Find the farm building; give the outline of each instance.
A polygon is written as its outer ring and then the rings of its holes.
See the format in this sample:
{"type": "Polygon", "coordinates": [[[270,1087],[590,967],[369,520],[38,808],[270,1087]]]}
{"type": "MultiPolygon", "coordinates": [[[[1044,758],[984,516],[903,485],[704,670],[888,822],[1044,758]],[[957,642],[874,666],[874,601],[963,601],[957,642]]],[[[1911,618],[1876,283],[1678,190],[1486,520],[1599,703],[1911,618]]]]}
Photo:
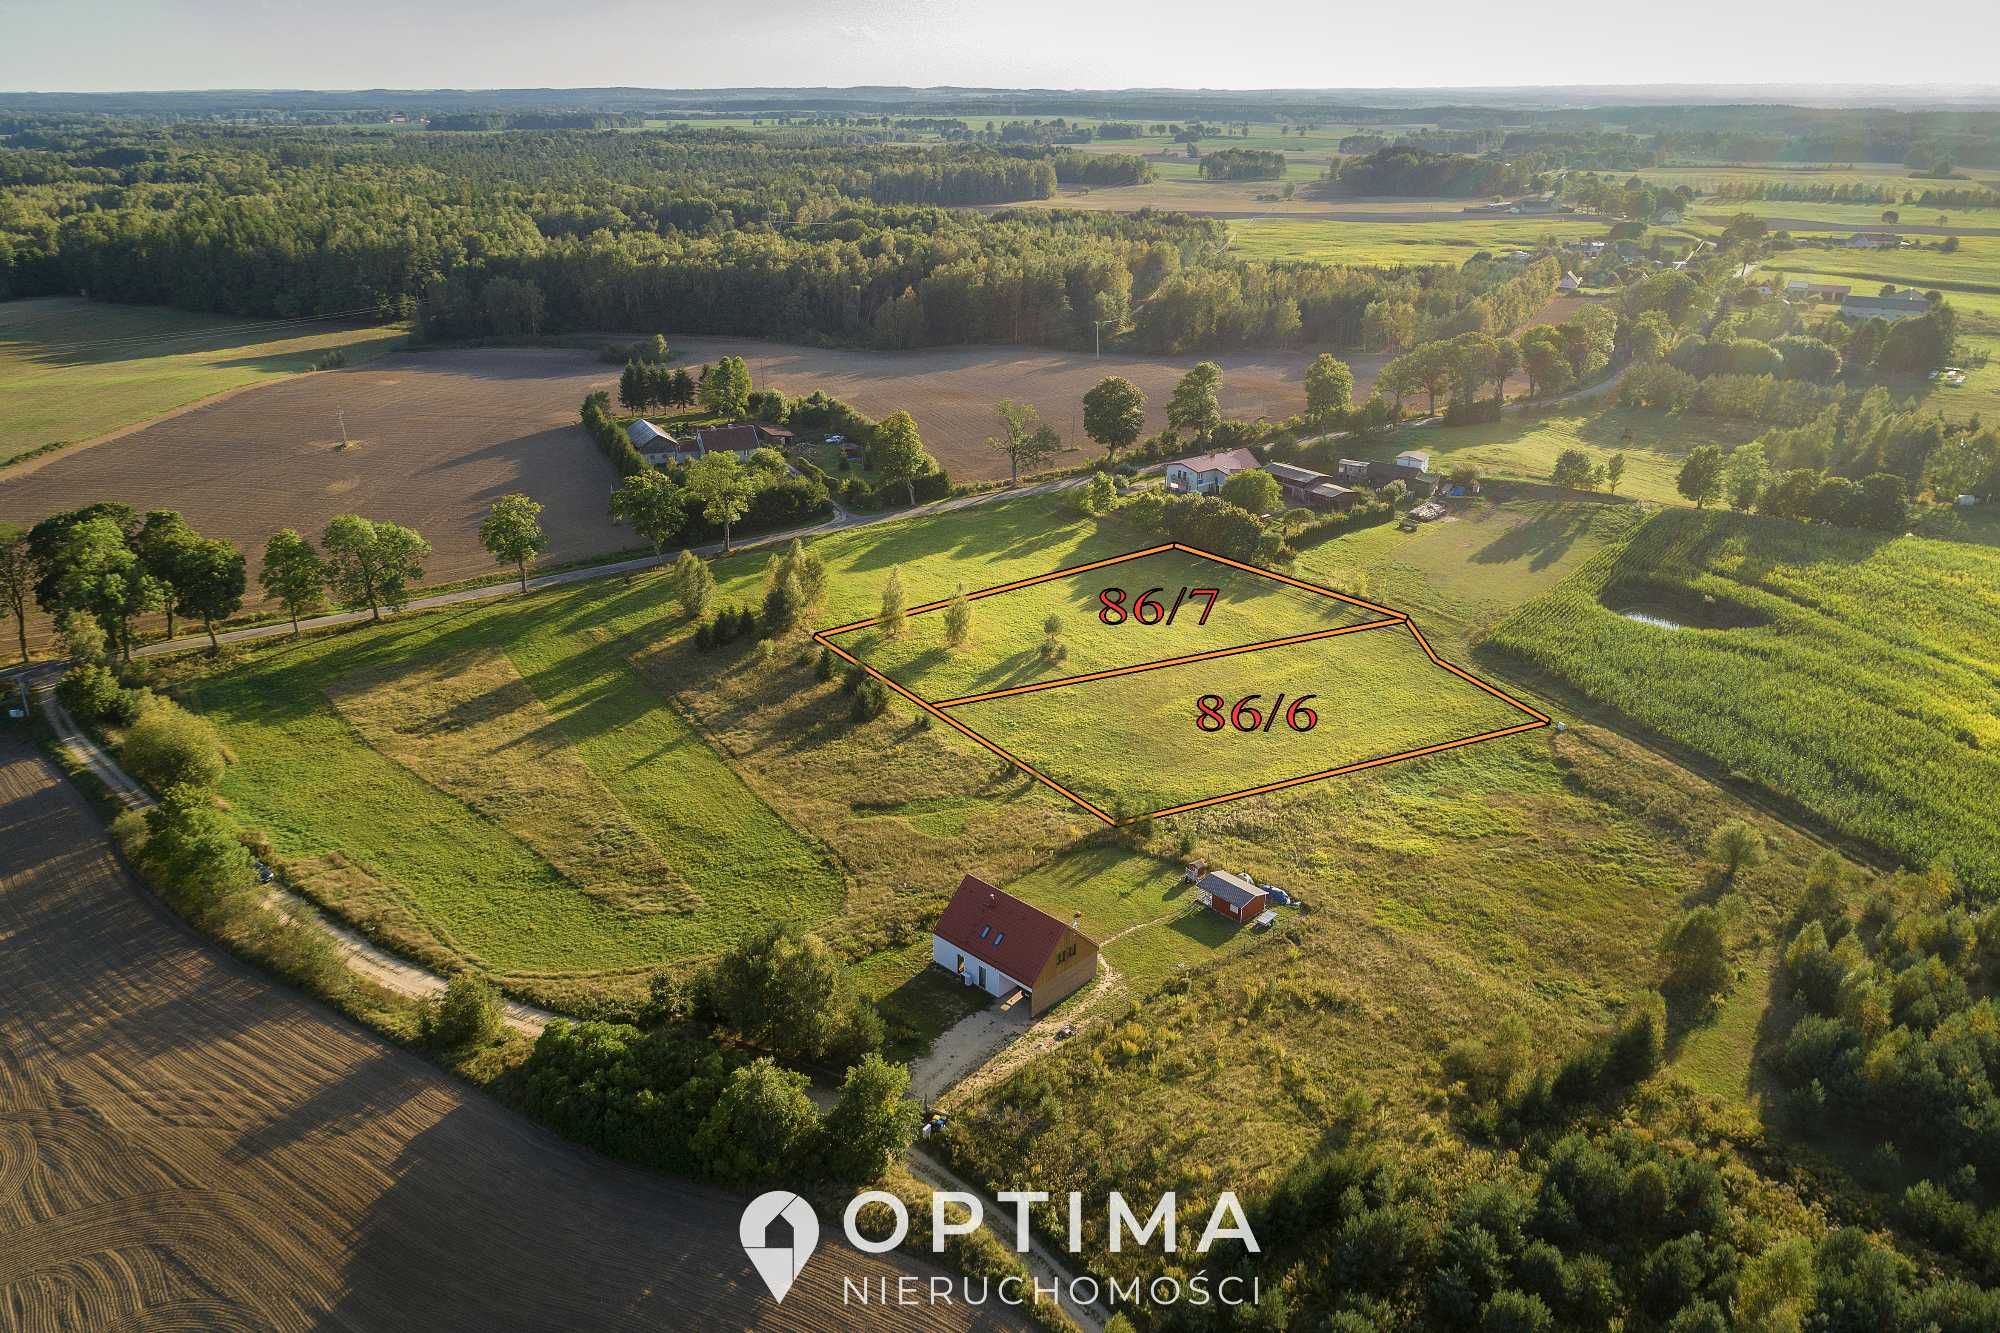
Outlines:
{"type": "Polygon", "coordinates": [[[933,935],[933,962],[969,986],[976,986],[1008,1004],[1025,995],[1030,1015],[1040,1014],[1088,982],[1095,975],[1099,945],[1081,932],[1074,917],[1069,924],[971,875],[966,875],[936,924],[933,935]]]}
{"type": "Polygon", "coordinates": [[[699,447],[692,441],[679,439],[645,420],[639,418],[628,425],[626,434],[635,449],[648,464],[658,468],[670,462],[684,462],[700,455],[699,447]]]}
{"type": "Polygon", "coordinates": [[[1419,474],[1428,473],[1430,465],[1430,456],[1427,451],[1417,450],[1410,450],[1397,454],[1395,462],[1398,467],[1412,469],[1419,474]]]}
{"type": "Polygon", "coordinates": [[[1565,271],[1558,282],[1558,290],[1564,292],[1574,292],[1580,289],[1582,284],[1578,277],[1573,272],[1565,271]]]}
{"type": "Polygon", "coordinates": [[[770,423],[758,422],[752,424],[760,440],[775,447],[786,448],[791,446],[795,438],[795,434],[790,428],[770,423]]]}
{"type": "Polygon", "coordinates": [[[1210,493],[1217,492],[1228,478],[1238,473],[1254,470],[1259,466],[1256,457],[1247,449],[1237,448],[1170,462],[1164,471],[1168,490],[1183,492],[1210,493]]]}
{"type": "Polygon", "coordinates": [[[1893,321],[1926,315],[1931,307],[1927,299],[1919,293],[1911,291],[1889,296],[1869,296],[1847,295],[1841,303],[1839,313],[1842,318],[1853,319],[1880,318],[1893,321]]]}
{"type": "Polygon", "coordinates": [[[705,428],[696,431],[696,440],[701,453],[726,452],[734,453],[739,461],[747,462],[751,454],[763,444],[756,427],[744,424],[734,424],[729,426],[705,428]]]}
{"type": "Polygon", "coordinates": [[[1266,909],[1268,894],[1247,878],[1225,871],[1209,871],[1196,881],[1196,896],[1203,904],[1219,914],[1239,924],[1253,919],[1266,909]]]}
{"type": "Polygon", "coordinates": [[[1851,293],[1850,285],[1816,282],[1801,278],[1787,279],[1785,286],[1785,294],[1788,299],[1838,304],[1851,293]]]}
{"type": "Polygon", "coordinates": [[[1358,494],[1349,488],[1337,484],[1326,474],[1289,464],[1273,463],[1263,469],[1277,480],[1287,503],[1321,511],[1332,510],[1347,511],[1359,500],[1358,494]]]}
{"type": "Polygon", "coordinates": [[[1846,242],[1847,248],[1866,249],[1891,249],[1900,248],[1903,242],[1900,236],[1893,233],[1871,232],[1855,232],[1850,235],[1846,242]]]}

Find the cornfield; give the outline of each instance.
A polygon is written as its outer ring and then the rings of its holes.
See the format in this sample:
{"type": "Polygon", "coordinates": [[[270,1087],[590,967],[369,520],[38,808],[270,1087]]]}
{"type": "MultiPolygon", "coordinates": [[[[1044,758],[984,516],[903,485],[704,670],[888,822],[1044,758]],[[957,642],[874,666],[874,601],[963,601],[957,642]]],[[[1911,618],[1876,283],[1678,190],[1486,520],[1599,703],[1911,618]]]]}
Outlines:
{"type": "Polygon", "coordinates": [[[1493,646],[1552,674],[1810,810],[1839,832],[1871,843],[1915,865],[1945,862],[1969,889],[2000,896],[2000,551],[1980,545],[1834,530],[1732,514],[1668,509],[1648,521],[1626,544],[1603,551],[1551,593],[1516,612],[1494,632],[1493,646]],[[1674,630],[1630,619],[1628,609],[1679,623],[1674,630]]]}

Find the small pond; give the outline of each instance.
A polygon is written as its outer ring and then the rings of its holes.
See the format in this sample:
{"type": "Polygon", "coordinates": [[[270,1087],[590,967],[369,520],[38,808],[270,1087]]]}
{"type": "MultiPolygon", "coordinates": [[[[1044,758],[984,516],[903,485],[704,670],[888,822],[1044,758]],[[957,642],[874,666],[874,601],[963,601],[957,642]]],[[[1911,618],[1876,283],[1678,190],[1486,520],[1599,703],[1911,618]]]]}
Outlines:
{"type": "Polygon", "coordinates": [[[1624,618],[1655,627],[1670,630],[1678,630],[1686,627],[1680,623],[1652,612],[1635,609],[1618,609],[1615,613],[1624,618]]]}

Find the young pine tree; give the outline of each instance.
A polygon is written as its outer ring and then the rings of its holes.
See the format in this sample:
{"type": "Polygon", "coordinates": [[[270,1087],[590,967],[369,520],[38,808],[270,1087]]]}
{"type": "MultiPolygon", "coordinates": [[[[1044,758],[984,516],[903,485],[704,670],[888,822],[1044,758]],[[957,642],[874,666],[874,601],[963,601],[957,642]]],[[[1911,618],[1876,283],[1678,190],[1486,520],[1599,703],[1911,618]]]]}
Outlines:
{"type": "Polygon", "coordinates": [[[969,640],[972,627],[973,612],[961,582],[956,588],[954,598],[946,609],[944,617],[945,638],[948,647],[955,649],[961,647],[969,640]]]}
{"type": "Polygon", "coordinates": [[[906,600],[899,568],[893,568],[882,593],[880,622],[883,633],[889,638],[900,638],[906,630],[906,600]]]}
{"type": "Polygon", "coordinates": [[[685,615],[694,620],[700,620],[706,616],[713,602],[715,589],[713,576],[706,562],[684,548],[670,572],[669,578],[674,597],[685,615]]]}

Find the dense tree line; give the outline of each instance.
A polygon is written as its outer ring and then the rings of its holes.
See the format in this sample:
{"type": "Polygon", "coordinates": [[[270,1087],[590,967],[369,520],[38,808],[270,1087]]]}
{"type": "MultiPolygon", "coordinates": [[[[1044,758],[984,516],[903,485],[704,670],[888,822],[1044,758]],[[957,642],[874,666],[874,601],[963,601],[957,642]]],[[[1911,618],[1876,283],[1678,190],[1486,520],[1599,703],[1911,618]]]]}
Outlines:
{"type": "Polygon", "coordinates": [[[1282,152],[1239,148],[1228,148],[1205,153],[1199,161],[1199,171],[1204,179],[1221,180],[1280,180],[1285,173],[1286,159],[1282,152]]]}
{"type": "Polygon", "coordinates": [[[1406,196],[1473,197],[1519,192],[1528,189],[1533,175],[1526,164],[1505,162],[1462,154],[1433,152],[1426,149],[1389,146],[1361,157],[1338,162],[1334,182],[1341,193],[1352,196],[1406,196]]]}

